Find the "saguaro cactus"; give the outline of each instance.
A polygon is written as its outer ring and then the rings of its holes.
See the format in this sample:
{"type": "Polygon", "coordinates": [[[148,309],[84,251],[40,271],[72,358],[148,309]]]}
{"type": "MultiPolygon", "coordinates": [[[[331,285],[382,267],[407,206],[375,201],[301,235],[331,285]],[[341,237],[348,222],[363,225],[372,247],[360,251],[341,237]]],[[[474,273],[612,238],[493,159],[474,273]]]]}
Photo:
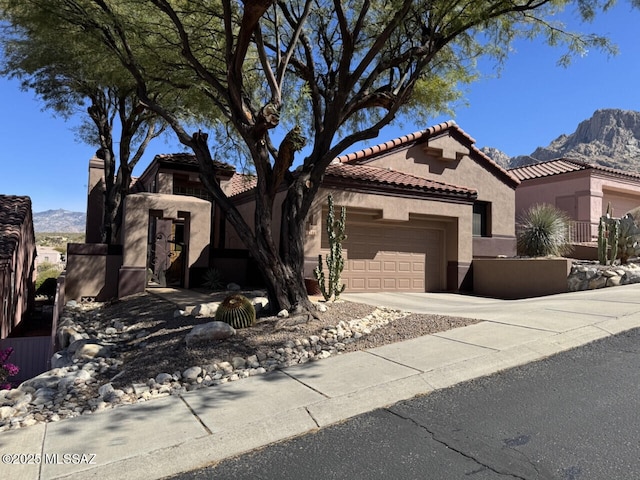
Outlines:
{"type": "Polygon", "coordinates": [[[613,264],[619,258],[621,264],[626,264],[631,257],[636,257],[640,255],[640,228],[635,224],[635,220],[631,214],[627,214],[620,218],[613,218],[610,205],[608,205],[607,212],[600,219],[598,230],[598,255],[599,263],[603,265],[613,264]]]}
{"type": "Polygon", "coordinates": [[[606,229],[605,217],[601,217],[599,221],[598,230],[598,260],[601,265],[607,265],[608,261],[607,255],[608,245],[608,241],[606,229]]]}
{"type": "Polygon", "coordinates": [[[329,244],[329,252],[326,259],[326,263],[328,270],[328,282],[325,276],[323,269],[322,255],[318,255],[318,266],[314,271],[315,278],[317,279],[320,289],[326,301],[330,300],[331,298],[335,301],[344,290],[346,285],[341,283],[341,274],[344,268],[344,259],[342,253],[342,242],[347,238],[345,234],[346,218],[346,208],[342,206],[339,220],[335,220],[334,205],[331,193],[328,197],[327,231],[329,244]]]}

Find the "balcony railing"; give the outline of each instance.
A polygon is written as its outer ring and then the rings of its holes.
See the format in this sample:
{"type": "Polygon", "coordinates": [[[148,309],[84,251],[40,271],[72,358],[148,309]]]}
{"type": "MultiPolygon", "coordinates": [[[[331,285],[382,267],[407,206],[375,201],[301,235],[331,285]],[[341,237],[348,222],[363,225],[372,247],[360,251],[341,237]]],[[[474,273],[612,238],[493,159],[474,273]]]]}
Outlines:
{"type": "MultiPolygon", "coordinates": [[[[568,226],[567,236],[569,239],[569,243],[584,243],[597,242],[598,228],[598,224],[589,222],[577,221],[569,221],[568,226]]],[[[521,228],[521,225],[516,225],[516,235],[518,235],[521,228]]]]}
{"type": "Polygon", "coordinates": [[[571,221],[568,226],[568,235],[571,243],[578,243],[593,242],[597,241],[598,229],[598,224],[584,221],[571,221]]]}

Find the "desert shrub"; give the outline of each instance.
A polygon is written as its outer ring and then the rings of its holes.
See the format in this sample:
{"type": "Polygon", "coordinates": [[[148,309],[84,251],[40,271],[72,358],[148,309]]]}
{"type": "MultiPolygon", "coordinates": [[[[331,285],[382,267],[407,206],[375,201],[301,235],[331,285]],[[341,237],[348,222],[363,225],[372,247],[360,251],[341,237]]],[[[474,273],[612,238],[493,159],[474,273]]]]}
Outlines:
{"type": "MultiPolygon", "coordinates": [[[[43,284],[49,279],[53,279],[54,285],[61,272],[58,268],[53,267],[48,269],[44,270],[38,272],[35,285],[36,291],[40,290],[43,284]]],[[[54,295],[55,293],[55,287],[54,289],[54,295]]]]}
{"type": "Polygon", "coordinates": [[[570,220],[564,212],[549,204],[537,204],[525,212],[519,220],[519,226],[517,236],[517,244],[518,254],[532,257],[549,256],[563,256],[569,254],[572,249],[569,239],[568,223],[570,220]]]}
{"type": "Polygon", "coordinates": [[[202,286],[210,290],[219,290],[224,288],[225,284],[222,272],[218,269],[214,268],[210,268],[204,273],[202,286]]]}

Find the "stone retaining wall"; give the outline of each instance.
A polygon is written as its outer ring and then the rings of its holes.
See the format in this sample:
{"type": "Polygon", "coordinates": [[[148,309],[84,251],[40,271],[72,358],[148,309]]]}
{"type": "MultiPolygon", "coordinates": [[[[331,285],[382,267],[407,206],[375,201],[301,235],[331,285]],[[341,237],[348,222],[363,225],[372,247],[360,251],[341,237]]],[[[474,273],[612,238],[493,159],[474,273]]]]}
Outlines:
{"type": "Polygon", "coordinates": [[[594,262],[582,261],[575,261],[572,266],[568,279],[568,291],[575,291],[586,290],[637,283],[640,283],[640,266],[635,263],[631,263],[624,265],[604,266],[594,262]]]}

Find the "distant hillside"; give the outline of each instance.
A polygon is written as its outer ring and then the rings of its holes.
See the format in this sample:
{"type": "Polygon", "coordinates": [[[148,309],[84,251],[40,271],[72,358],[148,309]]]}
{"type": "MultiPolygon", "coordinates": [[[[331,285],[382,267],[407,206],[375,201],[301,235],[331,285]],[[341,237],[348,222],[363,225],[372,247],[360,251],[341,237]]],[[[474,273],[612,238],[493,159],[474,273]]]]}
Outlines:
{"type": "Polygon", "coordinates": [[[489,147],[481,149],[485,154],[504,167],[511,168],[559,158],[572,158],[613,168],[636,172],[640,172],[640,112],[615,109],[602,109],[595,112],[591,118],[581,122],[573,133],[560,135],[546,147],[539,147],[529,155],[523,155],[510,158],[498,149],[489,147]]]}
{"type": "Polygon", "coordinates": [[[33,213],[34,229],[36,233],[43,232],[54,232],[77,233],[81,233],[85,231],[85,226],[86,216],[84,212],[73,212],[61,209],[33,213]]]}

